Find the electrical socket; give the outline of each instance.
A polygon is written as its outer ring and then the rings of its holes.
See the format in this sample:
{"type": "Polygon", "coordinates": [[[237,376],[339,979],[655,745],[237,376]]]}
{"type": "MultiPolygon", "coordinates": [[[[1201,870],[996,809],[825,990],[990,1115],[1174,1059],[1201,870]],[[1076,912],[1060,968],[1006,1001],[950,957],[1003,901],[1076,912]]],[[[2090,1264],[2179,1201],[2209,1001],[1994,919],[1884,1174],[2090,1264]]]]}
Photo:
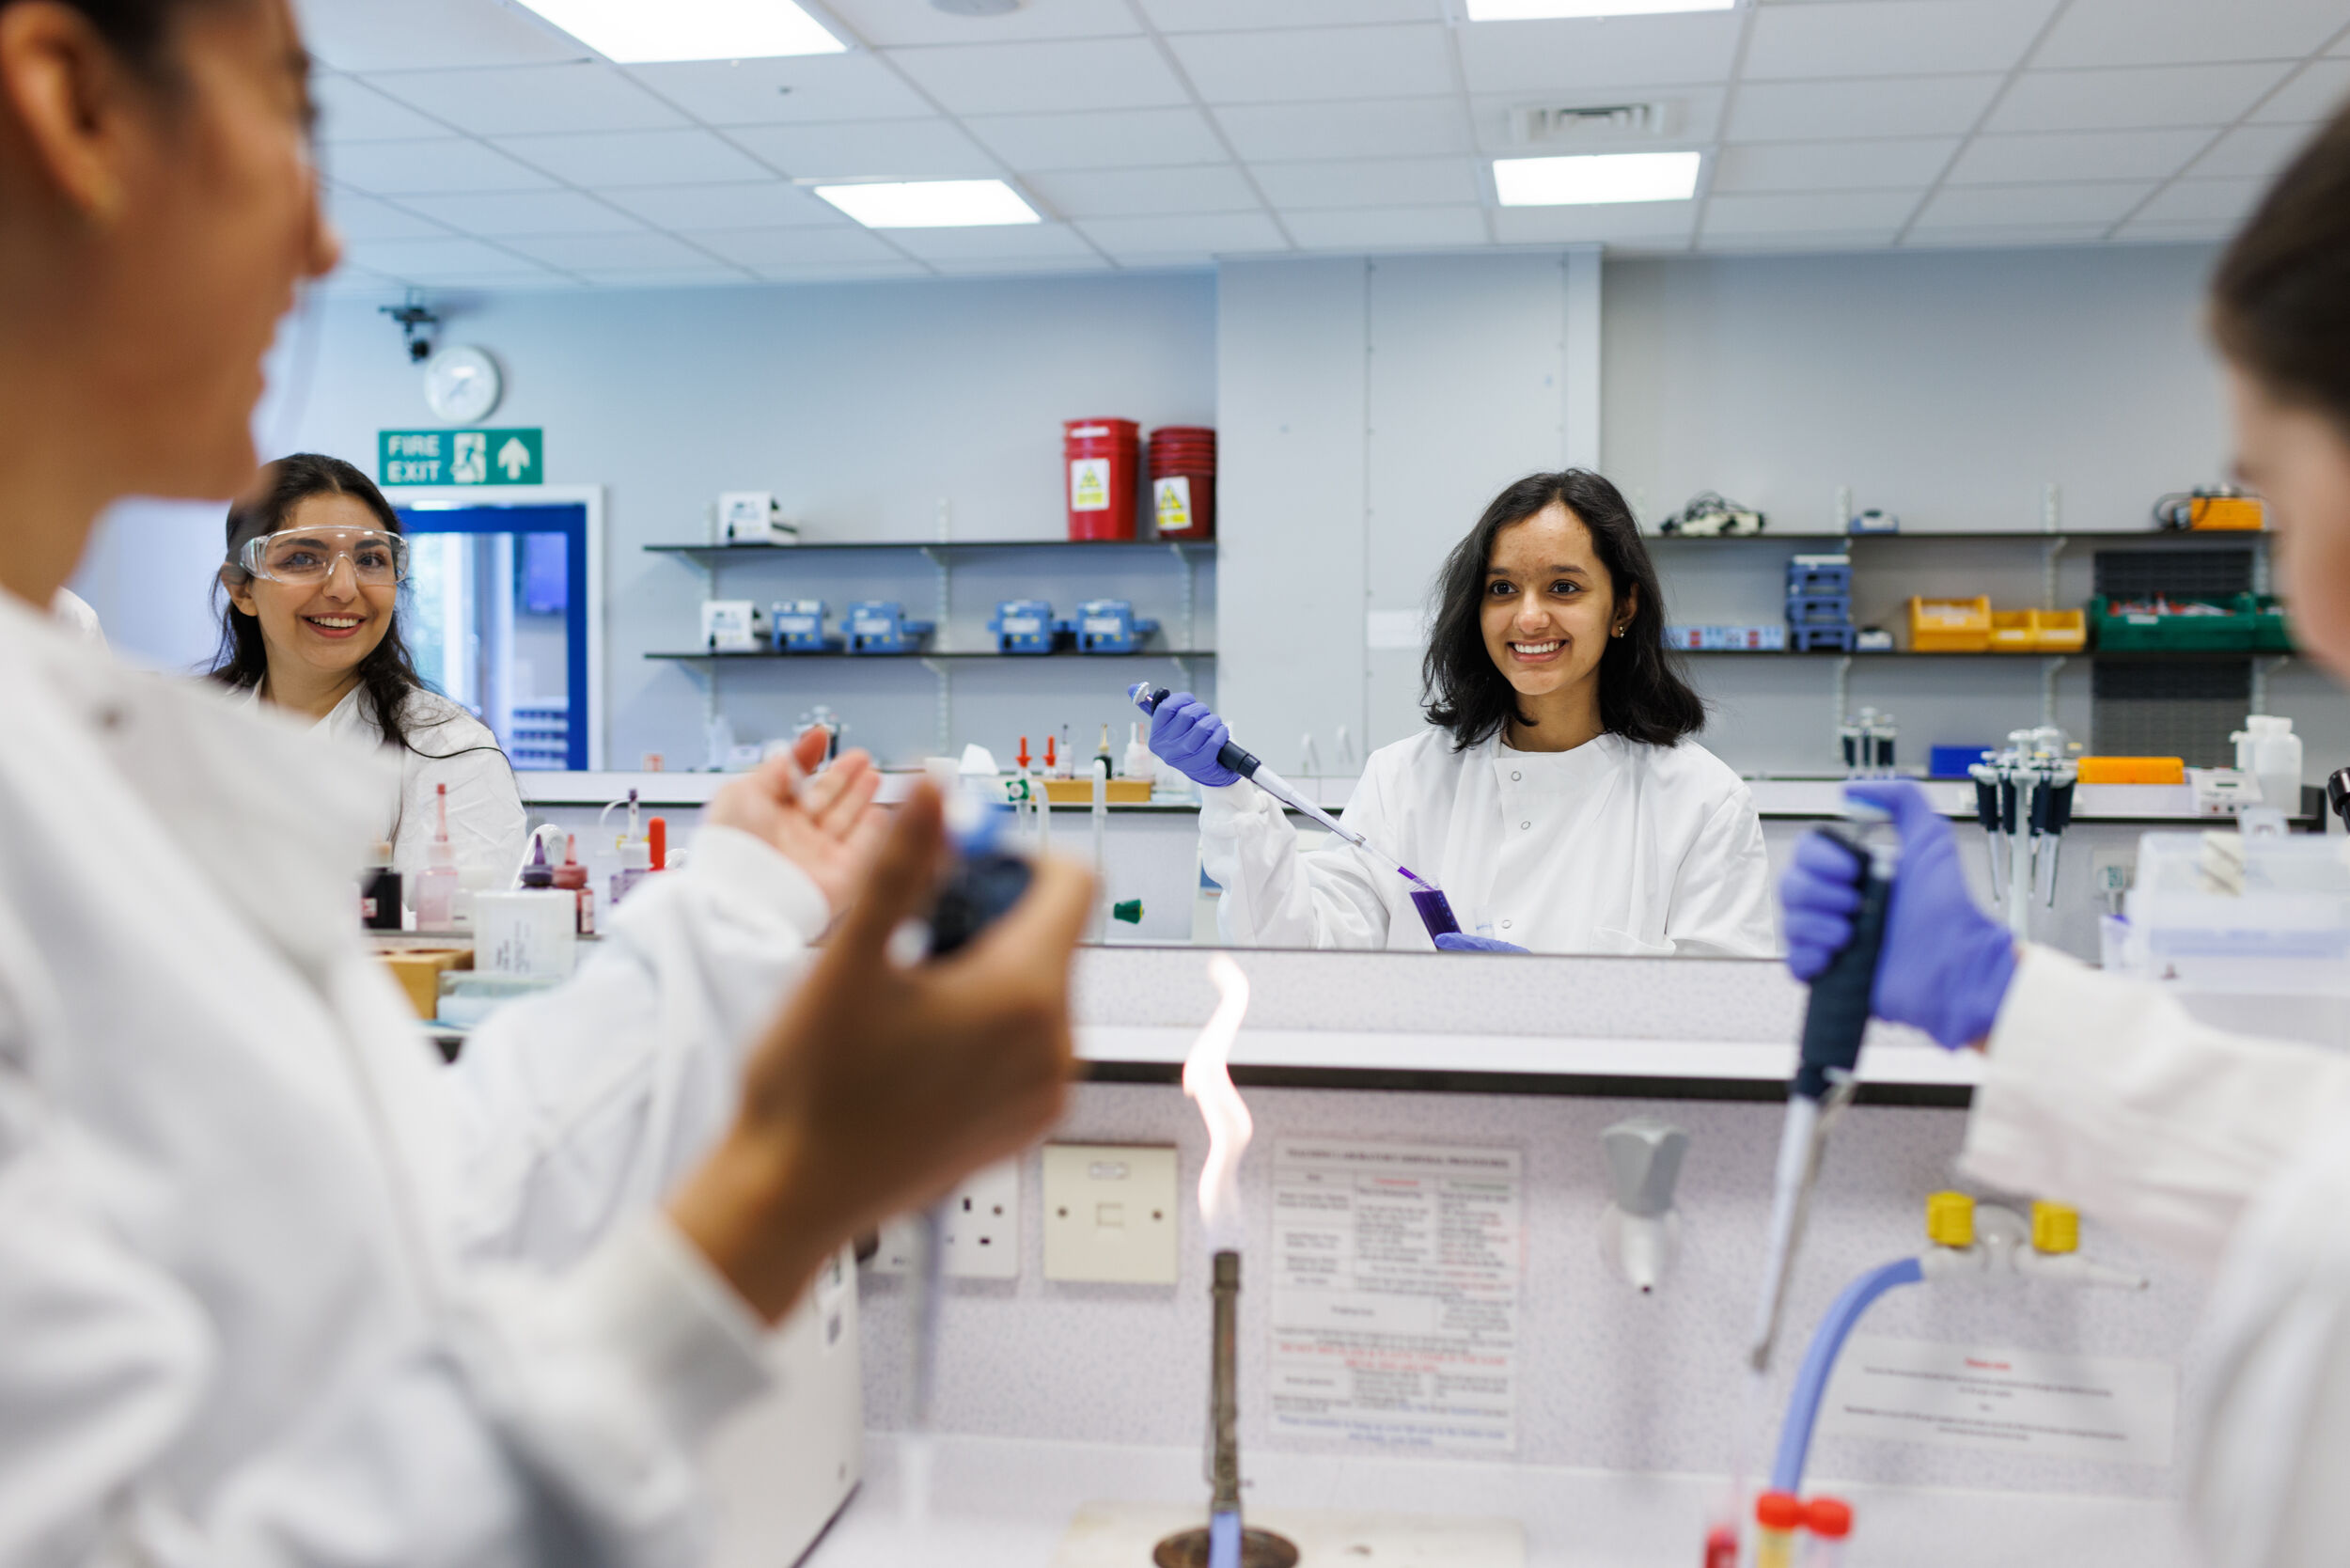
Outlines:
{"type": "Polygon", "coordinates": [[[1043,1270],[1047,1280],[1174,1285],[1179,1278],[1178,1153],[1172,1146],[1046,1144],[1042,1151],[1043,1270]]]}
{"type": "MultiPolygon", "coordinates": [[[[986,1168],[968,1178],[943,1200],[945,1220],[940,1232],[944,1254],[942,1271],[948,1278],[1017,1279],[1020,1272],[1020,1163],[1015,1159],[986,1168]]],[[[879,1250],[867,1266],[878,1274],[911,1274],[917,1268],[921,1247],[918,1215],[907,1214],[890,1221],[882,1228],[879,1250]]]]}

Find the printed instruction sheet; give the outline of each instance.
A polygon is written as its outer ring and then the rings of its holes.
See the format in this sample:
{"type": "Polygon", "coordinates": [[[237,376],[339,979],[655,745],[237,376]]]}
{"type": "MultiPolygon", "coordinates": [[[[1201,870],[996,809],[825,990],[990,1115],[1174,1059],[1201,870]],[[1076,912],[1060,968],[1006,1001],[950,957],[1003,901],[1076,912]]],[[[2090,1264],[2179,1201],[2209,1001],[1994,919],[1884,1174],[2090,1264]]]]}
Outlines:
{"type": "Polygon", "coordinates": [[[1519,1309],[1524,1254],[1520,1153],[1500,1149],[1283,1138],[1276,1146],[1271,1378],[1271,1417],[1278,1432],[1415,1449],[1507,1452],[1515,1450],[1519,1309]]]}
{"type": "Polygon", "coordinates": [[[1828,1434],[2159,1466],[2170,1464],[2176,1418],[2176,1371],[2170,1362],[1979,1348],[1857,1333],[1846,1343],[1829,1386],[1817,1430],[1828,1434]]]}

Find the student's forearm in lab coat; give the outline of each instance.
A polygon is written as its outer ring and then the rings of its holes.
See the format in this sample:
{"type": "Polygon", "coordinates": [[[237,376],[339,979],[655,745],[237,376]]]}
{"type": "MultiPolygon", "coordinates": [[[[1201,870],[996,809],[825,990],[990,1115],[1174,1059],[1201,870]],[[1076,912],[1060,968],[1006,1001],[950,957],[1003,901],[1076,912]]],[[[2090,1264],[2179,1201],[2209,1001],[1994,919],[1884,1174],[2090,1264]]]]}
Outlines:
{"type": "MultiPolygon", "coordinates": [[[[1277,803],[1247,782],[1204,791],[1200,827],[1203,868],[1224,891],[1218,904],[1218,933],[1234,945],[1339,949],[1379,949],[1387,942],[1387,912],[1353,846],[1334,841],[1328,848],[1308,852],[1277,803]]],[[[1348,825],[1358,826],[1355,806],[1349,806],[1348,825]]]]}

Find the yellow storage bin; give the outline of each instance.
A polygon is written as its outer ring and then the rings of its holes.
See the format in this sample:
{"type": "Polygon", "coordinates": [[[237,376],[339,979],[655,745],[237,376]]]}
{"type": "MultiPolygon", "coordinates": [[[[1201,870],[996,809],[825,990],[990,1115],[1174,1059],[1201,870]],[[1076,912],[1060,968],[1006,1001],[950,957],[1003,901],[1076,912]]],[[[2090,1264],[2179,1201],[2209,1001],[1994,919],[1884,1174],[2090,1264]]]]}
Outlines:
{"type": "Polygon", "coordinates": [[[2031,610],[2035,651],[2045,653],[2064,653],[2081,651],[2087,645],[2087,619],[2085,610],[2076,608],[2069,610],[2031,610]]]}
{"type": "Polygon", "coordinates": [[[2030,610],[1995,611],[1991,613],[1988,638],[1988,650],[1995,652],[2029,653],[2036,651],[2035,612],[2030,610]]]}
{"type": "Polygon", "coordinates": [[[2085,784],[2184,784],[2184,760],[2176,757],[2083,756],[2077,760],[2078,781],[2085,784]]]}
{"type": "Polygon", "coordinates": [[[1991,645],[1992,613],[1988,596],[1964,600],[1912,597],[1908,602],[1910,651],[1921,652],[1985,652],[1991,645]]]}

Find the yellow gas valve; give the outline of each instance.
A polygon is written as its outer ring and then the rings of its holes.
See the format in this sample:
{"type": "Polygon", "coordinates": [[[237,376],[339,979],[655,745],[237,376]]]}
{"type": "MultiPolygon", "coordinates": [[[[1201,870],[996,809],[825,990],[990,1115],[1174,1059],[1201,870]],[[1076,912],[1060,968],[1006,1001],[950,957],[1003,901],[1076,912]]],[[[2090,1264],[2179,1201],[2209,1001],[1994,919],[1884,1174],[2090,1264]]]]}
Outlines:
{"type": "Polygon", "coordinates": [[[2079,1245],[2079,1213],[2075,1207],[2051,1201],[2034,1200],[2031,1210],[2031,1240],[2034,1250],[2044,1254],[2067,1254],[2076,1252],[2079,1245]]]}
{"type": "Polygon", "coordinates": [[[1975,1200],[1966,1193],[1946,1190],[1929,1194],[1926,1205],[1926,1231],[1929,1241],[1936,1246],[1962,1248],[1972,1246],[1975,1238],[1974,1221],[1975,1200]]]}

